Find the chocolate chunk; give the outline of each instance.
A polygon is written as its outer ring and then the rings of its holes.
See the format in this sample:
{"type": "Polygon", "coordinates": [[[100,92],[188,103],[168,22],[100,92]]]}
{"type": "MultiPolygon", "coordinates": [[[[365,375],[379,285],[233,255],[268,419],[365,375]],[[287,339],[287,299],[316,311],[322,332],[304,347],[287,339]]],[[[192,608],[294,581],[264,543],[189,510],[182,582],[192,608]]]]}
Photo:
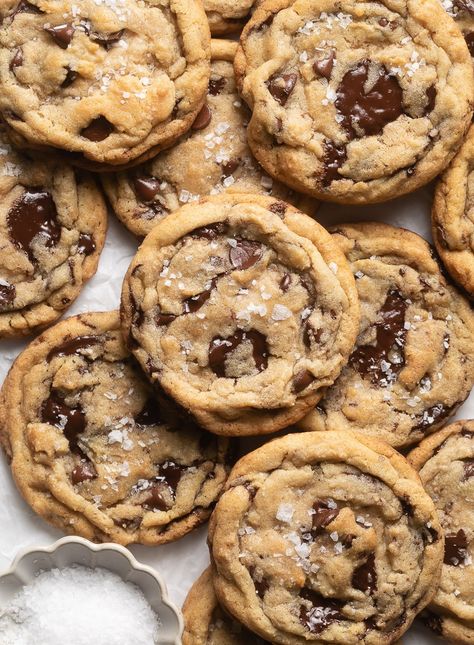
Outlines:
{"type": "Polygon", "coordinates": [[[204,104],[200,111],[197,115],[191,127],[194,130],[201,130],[206,128],[210,124],[212,117],[212,113],[208,105],[204,104]]]}
{"type": "Polygon", "coordinates": [[[16,296],[16,289],[14,285],[9,284],[4,281],[0,279],[0,309],[3,309],[12,305],[16,296]]]}
{"type": "Polygon", "coordinates": [[[59,45],[62,49],[66,49],[72,40],[75,30],[75,26],[71,23],[66,23],[56,26],[52,26],[44,27],[44,30],[50,34],[57,45],[59,45]]]}
{"type": "Polygon", "coordinates": [[[256,577],[256,572],[255,567],[251,566],[249,569],[249,573],[253,581],[256,593],[259,598],[263,599],[264,596],[269,587],[268,581],[262,576],[260,580],[256,577]]]}
{"type": "Polygon", "coordinates": [[[300,592],[300,597],[312,605],[308,608],[305,603],[301,603],[299,617],[300,621],[312,634],[320,634],[335,621],[344,619],[344,615],[340,612],[344,605],[339,600],[324,597],[312,589],[304,588],[300,592]]]}
{"type": "Polygon", "coordinates": [[[101,339],[97,336],[91,335],[84,335],[82,336],[78,336],[62,343],[52,348],[47,355],[47,362],[49,362],[56,357],[62,357],[77,354],[81,354],[80,349],[88,349],[99,343],[101,339]]]}
{"type": "Polygon", "coordinates": [[[219,95],[222,91],[225,86],[227,81],[224,77],[218,77],[216,78],[212,78],[209,80],[208,91],[210,95],[215,96],[219,95]]]}
{"type": "Polygon", "coordinates": [[[294,376],[293,381],[293,389],[294,393],[299,393],[307,388],[315,379],[314,375],[308,370],[301,370],[294,376]]]}
{"type": "Polygon", "coordinates": [[[469,479],[474,476],[474,460],[469,459],[465,459],[464,461],[463,459],[463,467],[464,471],[462,480],[465,481],[469,479]]]}
{"type": "Polygon", "coordinates": [[[377,588],[377,576],[375,568],[375,554],[371,553],[367,558],[367,559],[364,563],[354,570],[352,577],[352,586],[356,589],[372,596],[377,588]]]}
{"type": "Polygon", "coordinates": [[[335,60],[335,52],[336,51],[332,50],[327,53],[323,59],[315,61],[313,64],[313,69],[315,73],[329,80],[334,66],[335,60]]]}
{"type": "Polygon", "coordinates": [[[331,523],[337,516],[339,514],[339,510],[335,502],[325,499],[318,499],[313,505],[314,514],[312,516],[312,530],[311,532],[314,537],[321,533],[321,530],[331,523]]]}
{"type": "Polygon", "coordinates": [[[79,253],[89,256],[96,250],[95,240],[91,234],[81,233],[79,237],[78,244],[78,249],[79,253]]]}
{"type": "Polygon", "coordinates": [[[226,338],[220,337],[216,337],[212,340],[208,351],[209,365],[213,372],[219,377],[226,378],[226,368],[225,364],[227,356],[237,348],[242,342],[250,342],[252,346],[254,363],[259,373],[268,367],[268,347],[266,337],[255,329],[244,331],[238,328],[232,336],[226,338]]]}
{"type": "Polygon", "coordinates": [[[256,262],[263,256],[263,248],[260,243],[246,239],[236,238],[236,246],[230,246],[229,255],[230,262],[235,269],[240,270],[244,270],[249,268],[256,264],[256,262]]]}
{"type": "Polygon", "coordinates": [[[71,480],[74,485],[86,481],[95,479],[98,475],[92,462],[82,460],[73,470],[71,474],[71,480]]]}
{"type": "Polygon", "coordinates": [[[437,91],[435,85],[432,85],[427,89],[426,94],[427,98],[427,102],[425,110],[425,115],[431,113],[435,106],[437,91]]]}
{"type": "Polygon", "coordinates": [[[466,558],[468,554],[467,547],[468,549],[467,537],[463,529],[459,529],[457,533],[449,533],[445,534],[445,541],[444,564],[451,566],[459,566],[460,564],[464,564],[466,558]]]}
{"type": "Polygon", "coordinates": [[[473,58],[474,56],[474,32],[469,32],[471,33],[464,34],[464,37],[470,53],[473,58]]]}
{"type": "Polygon", "coordinates": [[[79,75],[78,72],[75,71],[68,67],[66,67],[66,75],[61,85],[62,88],[66,88],[70,86],[76,79],[79,75]]]}
{"type": "Polygon", "coordinates": [[[322,333],[322,329],[315,329],[308,320],[303,327],[303,341],[305,345],[308,349],[311,349],[312,345],[316,344],[320,341],[322,333]]]}
{"type": "Polygon", "coordinates": [[[425,410],[421,415],[417,415],[414,419],[418,422],[413,427],[412,432],[417,431],[424,431],[436,423],[437,424],[449,417],[457,405],[447,406],[441,403],[439,403],[425,410]]]}
{"type": "Polygon", "coordinates": [[[369,60],[364,60],[345,74],[336,92],[335,106],[339,113],[343,116],[342,125],[352,138],[364,135],[368,136],[379,134],[387,124],[396,120],[403,112],[403,92],[395,75],[391,74],[385,67],[381,67],[376,81],[370,90],[365,90],[369,74],[369,60]]]}
{"type": "Polygon", "coordinates": [[[170,505],[166,497],[166,486],[160,483],[156,483],[147,488],[147,496],[143,504],[145,506],[151,509],[155,510],[166,511],[170,509],[170,505]]]}
{"type": "Polygon", "coordinates": [[[239,167],[240,163],[240,159],[232,159],[230,160],[221,164],[222,172],[222,178],[226,178],[232,175],[235,170],[239,167]]]}
{"type": "Polygon", "coordinates": [[[15,68],[21,66],[23,63],[23,53],[21,48],[17,48],[15,51],[10,63],[9,67],[10,71],[14,71],[15,68]]]}
{"type": "Polygon", "coordinates": [[[285,273],[281,279],[279,284],[280,288],[283,292],[287,292],[291,284],[291,275],[287,273],[285,273]]]}
{"type": "Polygon", "coordinates": [[[442,624],[443,626],[443,621],[441,617],[428,611],[424,611],[421,615],[424,624],[437,634],[442,636],[443,632],[442,624]]]}
{"type": "Polygon", "coordinates": [[[347,159],[347,150],[345,144],[339,145],[336,144],[332,141],[326,141],[324,145],[324,172],[321,181],[322,185],[326,187],[330,185],[334,181],[343,178],[338,171],[343,165],[347,159]]]}
{"type": "Polygon", "coordinates": [[[114,32],[107,33],[99,32],[90,32],[90,39],[95,42],[102,46],[106,49],[110,49],[111,45],[119,41],[122,37],[124,33],[124,29],[114,32]]]}
{"type": "Polygon", "coordinates": [[[81,136],[86,138],[93,142],[99,142],[105,140],[115,129],[113,125],[105,116],[100,116],[90,122],[90,124],[81,130],[81,136]]]}
{"type": "Polygon", "coordinates": [[[380,321],[375,323],[376,337],[376,344],[357,347],[350,357],[349,362],[350,366],[362,376],[370,378],[374,384],[387,384],[394,381],[404,365],[403,352],[398,363],[390,362],[390,352],[396,347],[400,352],[405,345],[406,333],[404,326],[407,303],[398,290],[391,289],[388,294],[384,304],[380,311],[380,321]]]}
{"type": "Polygon", "coordinates": [[[153,397],[149,397],[139,414],[135,418],[136,425],[145,426],[158,425],[162,423],[161,412],[159,404],[153,397]]]}
{"type": "Polygon", "coordinates": [[[190,313],[194,313],[200,309],[203,305],[209,298],[213,289],[215,288],[217,281],[217,277],[214,277],[210,282],[209,286],[205,290],[200,293],[190,297],[184,300],[184,308],[183,313],[187,314],[190,313]]]}
{"type": "Polygon", "coordinates": [[[225,222],[217,222],[214,224],[210,224],[196,229],[189,234],[195,238],[203,238],[208,240],[212,240],[216,239],[219,235],[225,233],[226,229],[226,225],[225,222]]]}
{"type": "Polygon", "coordinates": [[[270,93],[279,104],[283,106],[285,105],[295,86],[298,76],[296,73],[290,73],[288,74],[275,74],[268,79],[266,85],[270,93]]]}
{"type": "Polygon", "coordinates": [[[175,495],[178,485],[186,468],[171,461],[167,461],[159,466],[159,478],[167,484],[173,493],[173,497],[175,495]]]}
{"type": "Polygon", "coordinates": [[[86,427],[86,420],[85,415],[80,405],[71,407],[65,401],[63,396],[56,390],[51,390],[49,397],[43,403],[41,410],[41,418],[42,422],[50,424],[62,430],[69,443],[70,450],[75,453],[82,454],[78,444],[79,435],[83,433],[86,427]]]}
{"type": "Polygon", "coordinates": [[[132,180],[135,193],[142,202],[152,202],[161,191],[160,187],[161,181],[155,177],[151,176],[142,176],[140,177],[136,177],[132,180]]]}
{"type": "Polygon", "coordinates": [[[270,211],[283,219],[285,213],[287,208],[287,204],[284,202],[278,201],[273,203],[272,203],[269,208],[270,211]]]}
{"type": "Polygon", "coordinates": [[[469,13],[474,14],[474,0],[454,0],[453,4],[461,11],[465,11],[469,13]]]}
{"type": "Polygon", "coordinates": [[[41,189],[29,188],[24,191],[20,198],[16,200],[10,209],[7,216],[7,223],[11,240],[18,248],[27,254],[31,262],[35,262],[35,257],[31,245],[37,235],[47,248],[53,248],[58,242],[61,235],[61,227],[58,221],[56,207],[51,194],[41,189]]]}
{"type": "Polygon", "coordinates": [[[19,13],[27,13],[40,14],[44,13],[40,8],[26,0],[21,0],[14,11],[11,15],[12,19],[19,13]]]}
{"type": "Polygon", "coordinates": [[[154,319],[155,323],[159,326],[163,326],[168,325],[175,320],[177,316],[173,314],[168,314],[160,311],[155,314],[154,319]]]}

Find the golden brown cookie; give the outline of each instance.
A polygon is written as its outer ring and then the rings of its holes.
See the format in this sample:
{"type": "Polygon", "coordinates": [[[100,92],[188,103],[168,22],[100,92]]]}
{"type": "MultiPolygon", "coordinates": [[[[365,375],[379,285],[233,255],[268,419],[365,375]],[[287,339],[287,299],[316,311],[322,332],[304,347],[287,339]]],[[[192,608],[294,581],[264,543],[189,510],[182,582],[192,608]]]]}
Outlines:
{"type": "Polygon", "coordinates": [[[444,540],[433,502],[423,489],[416,473],[402,456],[383,442],[354,433],[334,432],[311,432],[290,435],[272,441],[242,458],[234,467],[211,519],[209,537],[216,595],[224,608],[251,629],[269,641],[283,645],[334,644],[343,645],[380,645],[393,643],[407,630],[417,613],[424,608],[434,595],[442,564],[444,540]]]}
{"type": "Polygon", "coordinates": [[[99,170],[138,163],[170,145],[191,126],[204,101],[209,77],[209,26],[201,3],[197,0],[123,0],[102,2],[83,0],[78,4],[72,0],[5,0],[0,9],[0,111],[8,126],[11,139],[16,145],[46,151],[64,151],[72,162],[99,170]]]}
{"type": "Polygon", "coordinates": [[[347,360],[357,334],[359,313],[354,279],[342,252],[326,231],[312,219],[285,203],[262,195],[224,194],[185,206],[160,222],[145,239],[128,270],[122,291],[122,325],[131,350],[152,382],[157,384],[204,427],[218,434],[236,435],[265,434],[285,427],[302,417],[321,397],[322,389],[333,383],[347,360]]]}
{"type": "Polygon", "coordinates": [[[444,425],[468,396],[474,383],[474,313],[467,299],[445,280],[428,244],[415,233],[381,223],[342,224],[334,229],[334,237],[347,257],[353,271],[361,304],[361,324],[356,345],[341,375],[308,417],[300,422],[301,427],[322,430],[351,430],[374,436],[396,447],[410,446],[444,425]]]}
{"type": "Polygon", "coordinates": [[[243,32],[235,62],[236,76],[243,97],[253,110],[249,128],[249,144],[256,158],[271,176],[280,178],[294,189],[321,199],[343,203],[368,203],[384,201],[412,191],[427,183],[445,168],[460,145],[471,120],[474,91],[472,61],[466,44],[455,22],[447,16],[438,0],[363,3],[345,0],[271,0],[258,7],[243,32]]]}
{"type": "Polygon", "coordinates": [[[68,533],[79,535],[98,542],[139,543],[154,545],[169,542],[184,535],[207,519],[227,477],[228,441],[214,437],[190,423],[177,419],[163,402],[159,402],[124,344],[120,330],[118,312],[84,314],[63,321],[32,342],[17,358],[2,388],[3,408],[0,433],[11,461],[12,472],[19,490],[33,509],[47,521],[68,533]]]}

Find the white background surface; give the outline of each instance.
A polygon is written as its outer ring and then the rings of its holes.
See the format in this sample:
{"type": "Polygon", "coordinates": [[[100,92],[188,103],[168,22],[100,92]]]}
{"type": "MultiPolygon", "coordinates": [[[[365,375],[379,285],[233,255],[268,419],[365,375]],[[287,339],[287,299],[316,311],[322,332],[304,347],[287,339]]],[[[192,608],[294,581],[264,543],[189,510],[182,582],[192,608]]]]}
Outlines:
{"type": "MultiPolygon", "coordinates": [[[[63,536],[60,532],[50,527],[32,512],[17,492],[5,458],[0,455],[0,571],[6,569],[18,550],[31,545],[47,545],[63,536]]],[[[209,560],[206,544],[206,525],[175,543],[157,547],[132,546],[131,550],[138,559],[156,568],[166,581],[171,598],[181,606],[189,587],[207,565],[209,560]]],[[[111,216],[107,240],[96,275],[87,285],[67,315],[88,311],[98,311],[117,308],[123,276],[137,247],[137,241],[111,216]]],[[[410,229],[430,240],[430,220],[429,215],[432,197],[432,187],[427,187],[410,196],[389,203],[367,207],[346,207],[323,204],[316,218],[325,225],[341,223],[347,221],[377,219],[410,229]]],[[[4,378],[16,354],[25,346],[27,342],[0,341],[0,381],[4,378]]],[[[440,642],[430,632],[417,624],[403,639],[403,645],[426,645],[440,642]]],[[[474,393],[458,412],[457,418],[474,418],[474,393]]]]}

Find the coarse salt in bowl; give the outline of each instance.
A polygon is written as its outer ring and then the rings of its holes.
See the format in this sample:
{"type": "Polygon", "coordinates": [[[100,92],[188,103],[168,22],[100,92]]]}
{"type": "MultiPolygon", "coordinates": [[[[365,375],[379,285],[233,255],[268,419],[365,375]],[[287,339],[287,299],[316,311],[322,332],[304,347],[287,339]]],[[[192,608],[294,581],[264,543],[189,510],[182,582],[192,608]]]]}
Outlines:
{"type": "MultiPolygon", "coordinates": [[[[113,634],[111,615],[123,603],[127,604],[117,621],[117,638],[113,640],[113,645],[130,645],[121,638],[126,611],[132,609],[141,616],[137,624],[142,624],[142,634],[135,634],[133,640],[148,645],[180,645],[183,626],[181,613],[168,599],[165,584],[154,570],[138,562],[126,548],[113,544],[96,545],[80,537],[66,537],[45,548],[32,548],[18,555],[9,570],[0,576],[0,622],[12,629],[17,618],[21,624],[21,629],[11,632],[21,634],[24,625],[31,627],[36,624],[40,630],[41,616],[35,616],[35,612],[41,612],[43,607],[47,607],[51,612],[57,604],[58,633],[67,627],[67,614],[71,614],[70,599],[65,598],[65,616],[61,615],[57,591],[63,587],[66,591],[69,577],[76,588],[77,608],[80,615],[81,605],[96,625],[113,634]],[[96,611],[93,603],[87,596],[88,583],[91,588],[91,598],[103,587],[103,593],[98,599],[98,606],[103,611],[96,611]],[[31,612],[25,613],[22,605],[25,601],[31,605],[31,612]],[[50,606],[40,593],[40,589],[50,597],[50,606]],[[120,579],[131,584],[120,586],[120,579]],[[43,576],[39,575],[43,572],[51,572],[43,576]]],[[[2,645],[17,645],[17,641],[7,642],[2,641],[2,645]]],[[[79,628],[85,631],[78,615],[79,628]]],[[[35,644],[43,644],[36,635],[35,644]]]]}

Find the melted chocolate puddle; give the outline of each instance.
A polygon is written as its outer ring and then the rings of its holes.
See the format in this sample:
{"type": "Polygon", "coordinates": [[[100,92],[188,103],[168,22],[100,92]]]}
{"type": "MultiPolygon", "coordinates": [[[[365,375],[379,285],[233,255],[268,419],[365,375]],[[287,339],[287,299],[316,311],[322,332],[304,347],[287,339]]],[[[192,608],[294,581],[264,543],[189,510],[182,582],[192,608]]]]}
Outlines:
{"type": "Polygon", "coordinates": [[[371,553],[367,558],[367,561],[354,570],[352,578],[352,586],[356,589],[372,596],[377,588],[377,576],[375,568],[375,554],[371,553]]]}
{"type": "Polygon", "coordinates": [[[225,362],[228,355],[244,342],[250,342],[252,346],[253,357],[257,370],[260,372],[267,368],[268,364],[268,347],[266,337],[255,329],[244,331],[238,328],[232,336],[226,338],[220,337],[216,337],[212,340],[208,351],[209,365],[214,373],[219,377],[226,378],[226,372],[225,362]]]}
{"type": "Polygon", "coordinates": [[[86,425],[86,418],[81,406],[71,407],[67,404],[62,396],[55,390],[51,390],[49,398],[44,401],[41,410],[41,418],[42,422],[50,424],[62,430],[69,443],[71,451],[82,456],[83,453],[78,444],[78,437],[85,431],[86,425]]]}
{"type": "Polygon", "coordinates": [[[87,349],[99,343],[100,339],[98,336],[88,335],[79,336],[66,341],[59,345],[52,348],[47,355],[47,361],[50,362],[55,357],[60,357],[79,354],[81,349],[87,349]]]}

